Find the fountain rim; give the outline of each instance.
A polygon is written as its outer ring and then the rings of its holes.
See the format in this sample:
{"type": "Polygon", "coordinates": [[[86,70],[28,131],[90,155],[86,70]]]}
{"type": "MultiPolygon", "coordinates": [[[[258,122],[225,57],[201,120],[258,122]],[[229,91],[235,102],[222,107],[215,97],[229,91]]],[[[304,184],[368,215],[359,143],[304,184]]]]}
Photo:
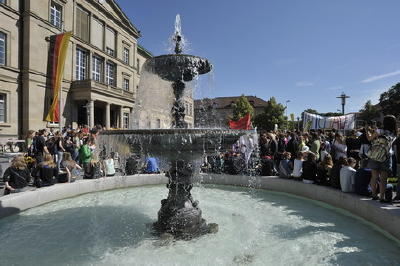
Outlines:
{"type": "Polygon", "coordinates": [[[166,129],[129,129],[121,130],[123,129],[113,130],[104,130],[100,132],[100,135],[114,135],[127,134],[144,135],[153,134],[172,135],[176,135],[180,133],[193,134],[216,135],[214,134],[235,135],[239,136],[246,135],[256,133],[256,130],[237,130],[231,129],[209,128],[170,128],[166,129]]]}
{"type": "MultiPolygon", "coordinates": [[[[398,229],[399,213],[389,210],[381,211],[379,216],[376,215],[379,204],[373,201],[366,201],[363,196],[349,194],[345,194],[339,190],[327,187],[307,184],[288,179],[283,179],[276,176],[255,176],[255,188],[275,192],[286,193],[292,196],[312,200],[326,204],[331,208],[348,211],[350,215],[363,219],[368,223],[372,224],[374,228],[398,243],[400,243],[400,232],[398,229]]],[[[168,180],[164,175],[158,174],[140,174],[132,176],[118,176],[95,179],[79,180],[72,183],[63,183],[30,191],[6,195],[0,198],[0,204],[4,208],[0,208],[0,219],[13,215],[26,210],[59,200],[70,198],[86,194],[96,192],[134,187],[142,187],[167,184],[168,180]]],[[[243,187],[249,187],[249,176],[238,175],[214,174],[208,175],[202,174],[200,180],[202,184],[221,185],[227,185],[243,187]]]]}

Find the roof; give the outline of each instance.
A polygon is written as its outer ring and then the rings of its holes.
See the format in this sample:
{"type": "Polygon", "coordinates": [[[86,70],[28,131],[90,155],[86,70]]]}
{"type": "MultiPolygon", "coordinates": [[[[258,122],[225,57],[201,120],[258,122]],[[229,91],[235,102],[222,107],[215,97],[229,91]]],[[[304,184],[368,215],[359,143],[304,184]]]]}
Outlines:
{"type": "MultiPolygon", "coordinates": [[[[216,106],[214,107],[218,109],[225,108],[230,108],[232,104],[236,102],[241,96],[235,96],[231,97],[225,97],[209,98],[199,99],[194,101],[195,108],[201,105],[211,105],[216,106]]],[[[258,107],[266,107],[268,103],[264,100],[258,97],[254,96],[245,96],[253,107],[257,108],[258,107]]]]}
{"type": "Polygon", "coordinates": [[[117,2],[118,1],[113,0],[109,0],[108,2],[113,9],[121,16],[120,18],[127,24],[123,25],[125,24],[120,25],[123,27],[126,27],[130,29],[132,34],[136,35],[137,38],[141,37],[141,33],[131,21],[121,8],[117,2]]]}
{"type": "Polygon", "coordinates": [[[141,54],[150,58],[153,57],[153,54],[149,51],[139,44],[138,45],[138,52],[142,53],[141,54]]]}

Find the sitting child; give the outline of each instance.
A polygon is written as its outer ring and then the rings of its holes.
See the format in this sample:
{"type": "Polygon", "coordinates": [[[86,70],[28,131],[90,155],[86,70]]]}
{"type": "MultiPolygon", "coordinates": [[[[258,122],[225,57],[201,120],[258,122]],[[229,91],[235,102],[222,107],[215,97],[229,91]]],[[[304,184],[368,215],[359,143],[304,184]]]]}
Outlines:
{"type": "Polygon", "coordinates": [[[282,156],[283,156],[281,162],[280,160],[279,169],[279,176],[282,177],[291,177],[292,169],[293,171],[290,160],[291,158],[291,153],[289,152],[284,152],[282,156]]]}

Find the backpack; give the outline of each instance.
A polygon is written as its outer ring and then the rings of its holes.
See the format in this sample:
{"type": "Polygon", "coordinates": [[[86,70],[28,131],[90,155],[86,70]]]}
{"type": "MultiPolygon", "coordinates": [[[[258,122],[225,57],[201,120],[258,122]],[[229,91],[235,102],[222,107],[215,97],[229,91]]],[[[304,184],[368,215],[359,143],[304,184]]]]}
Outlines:
{"type": "Polygon", "coordinates": [[[366,155],[370,159],[380,162],[385,162],[388,158],[389,160],[389,153],[393,143],[394,139],[394,138],[391,137],[386,135],[381,135],[373,141],[371,146],[366,155]]]}

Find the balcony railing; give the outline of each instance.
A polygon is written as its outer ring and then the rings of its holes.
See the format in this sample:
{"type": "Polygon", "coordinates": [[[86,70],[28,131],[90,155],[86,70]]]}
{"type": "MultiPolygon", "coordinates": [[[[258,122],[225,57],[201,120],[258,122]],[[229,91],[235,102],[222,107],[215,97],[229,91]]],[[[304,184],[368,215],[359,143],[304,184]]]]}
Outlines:
{"type": "Polygon", "coordinates": [[[116,87],[112,86],[99,82],[97,82],[93,80],[88,79],[86,80],[76,80],[72,82],[71,89],[74,90],[88,90],[91,92],[97,92],[95,91],[108,93],[117,96],[122,96],[125,98],[129,99],[133,99],[134,98],[134,94],[133,92],[124,90],[121,88],[116,87]]]}

